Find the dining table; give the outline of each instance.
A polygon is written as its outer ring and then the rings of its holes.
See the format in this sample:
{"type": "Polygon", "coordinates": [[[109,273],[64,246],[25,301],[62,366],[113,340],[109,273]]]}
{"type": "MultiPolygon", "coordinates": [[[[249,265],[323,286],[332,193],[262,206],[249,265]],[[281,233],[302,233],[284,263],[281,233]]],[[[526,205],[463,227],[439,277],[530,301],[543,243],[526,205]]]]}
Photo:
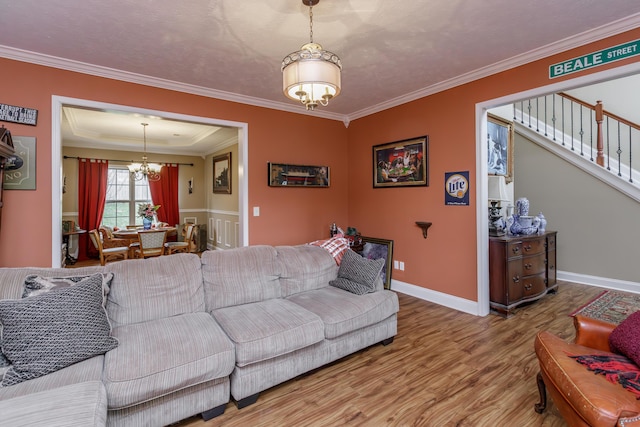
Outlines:
{"type": "Polygon", "coordinates": [[[124,229],[114,230],[113,233],[114,237],[119,238],[133,240],[138,240],[138,232],[143,231],[167,231],[167,235],[171,235],[176,232],[177,228],[175,227],[157,227],[145,230],[142,226],[134,229],[124,229]]]}

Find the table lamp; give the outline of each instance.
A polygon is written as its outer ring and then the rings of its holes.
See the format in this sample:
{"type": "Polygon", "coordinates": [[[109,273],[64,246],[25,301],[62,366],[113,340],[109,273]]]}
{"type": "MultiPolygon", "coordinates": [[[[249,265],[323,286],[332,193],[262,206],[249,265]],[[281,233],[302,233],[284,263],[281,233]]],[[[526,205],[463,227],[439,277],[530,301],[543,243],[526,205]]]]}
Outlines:
{"type": "Polygon", "coordinates": [[[500,230],[496,228],[495,223],[497,220],[501,218],[501,206],[497,206],[499,202],[509,200],[506,189],[506,185],[505,176],[499,175],[488,175],[488,199],[491,205],[489,208],[489,234],[493,236],[505,235],[504,230],[500,230]]]}

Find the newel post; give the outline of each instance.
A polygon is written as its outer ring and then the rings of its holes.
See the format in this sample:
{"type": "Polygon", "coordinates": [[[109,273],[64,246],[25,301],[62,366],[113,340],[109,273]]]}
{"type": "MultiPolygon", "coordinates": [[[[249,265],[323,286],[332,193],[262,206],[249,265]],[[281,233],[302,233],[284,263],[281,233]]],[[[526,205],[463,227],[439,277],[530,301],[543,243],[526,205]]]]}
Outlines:
{"type": "Polygon", "coordinates": [[[597,152],[596,163],[604,168],[603,140],[603,131],[602,129],[603,115],[604,117],[602,101],[598,100],[595,107],[595,111],[597,127],[597,152]]]}

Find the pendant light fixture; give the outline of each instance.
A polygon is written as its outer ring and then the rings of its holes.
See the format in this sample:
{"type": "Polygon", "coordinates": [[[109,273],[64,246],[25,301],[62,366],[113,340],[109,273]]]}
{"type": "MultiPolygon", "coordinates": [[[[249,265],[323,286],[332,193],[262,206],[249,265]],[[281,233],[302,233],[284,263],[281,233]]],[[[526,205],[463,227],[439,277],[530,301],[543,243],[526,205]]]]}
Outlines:
{"type": "Polygon", "coordinates": [[[302,46],[300,50],[287,55],[282,61],[283,85],[284,94],[289,98],[298,101],[305,105],[307,110],[314,110],[318,105],[327,106],[330,100],[339,95],[341,88],[341,73],[342,65],[339,57],[334,53],[324,50],[320,44],[314,43],[313,38],[313,6],[318,4],[320,0],[301,0],[304,5],[309,6],[310,42],[302,46]]]}
{"type": "Polygon", "coordinates": [[[133,163],[128,166],[128,168],[133,178],[138,181],[146,179],[148,181],[156,181],[160,180],[160,173],[162,165],[154,163],[147,163],[146,140],[146,128],[149,123],[140,123],[143,127],[143,132],[144,150],[142,158],[142,163],[133,163]]]}

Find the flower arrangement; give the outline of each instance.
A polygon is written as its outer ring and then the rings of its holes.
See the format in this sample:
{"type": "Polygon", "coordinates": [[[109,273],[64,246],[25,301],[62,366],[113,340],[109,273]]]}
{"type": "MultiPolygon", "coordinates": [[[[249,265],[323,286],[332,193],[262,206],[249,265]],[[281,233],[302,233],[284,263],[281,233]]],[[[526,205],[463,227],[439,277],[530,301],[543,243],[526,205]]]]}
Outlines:
{"type": "Polygon", "coordinates": [[[152,220],[156,211],[160,208],[160,205],[153,205],[149,203],[143,203],[145,204],[141,204],[138,206],[138,210],[137,212],[139,217],[145,218],[149,220],[152,220]]]}

